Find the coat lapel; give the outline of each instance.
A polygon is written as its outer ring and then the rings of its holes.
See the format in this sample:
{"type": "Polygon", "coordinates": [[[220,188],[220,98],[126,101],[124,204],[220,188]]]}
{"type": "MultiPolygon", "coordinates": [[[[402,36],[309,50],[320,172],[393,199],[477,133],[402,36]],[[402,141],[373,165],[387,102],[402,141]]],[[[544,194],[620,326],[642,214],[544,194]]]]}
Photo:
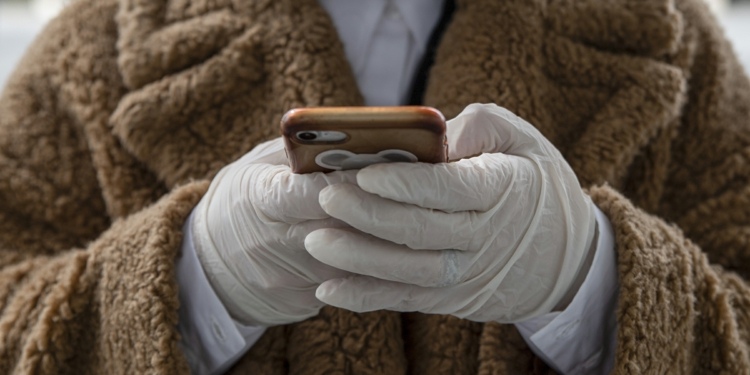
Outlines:
{"type": "Polygon", "coordinates": [[[629,174],[634,160],[661,131],[675,122],[684,99],[685,79],[678,68],[666,63],[681,37],[681,22],[670,0],[647,2],[623,0],[598,1],[460,0],[453,21],[444,36],[431,72],[425,103],[438,107],[449,117],[453,117],[468,104],[474,102],[493,102],[510,109],[533,124],[558,147],[575,170],[584,186],[608,183],[620,188],[629,174]],[[621,17],[642,17],[645,27],[632,30],[623,27],[621,17]]]}
{"type": "Polygon", "coordinates": [[[123,0],[118,19],[121,32],[119,65],[130,92],[122,99],[110,120],[113,131],[127,149],[146,165],[170,188],[188,179],[210,177],[223,166],[238,158],[260,142],[277,136],[280,117],[289,108],[310,106],[359,105],[362,100],[331,21],[314,0],[263,2],[247,1],[243,8],[235,9],[221,2],[167,2],[123,0]]]}

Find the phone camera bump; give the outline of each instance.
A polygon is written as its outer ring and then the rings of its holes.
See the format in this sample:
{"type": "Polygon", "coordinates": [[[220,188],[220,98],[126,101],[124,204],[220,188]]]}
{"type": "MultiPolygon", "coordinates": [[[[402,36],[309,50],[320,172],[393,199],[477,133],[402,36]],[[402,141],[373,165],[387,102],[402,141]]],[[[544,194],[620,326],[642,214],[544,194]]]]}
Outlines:
{"type": "Polygon", "coordinates": [[[318,136],[316,133],[312,132],[304,131],[306,132],[301,132],[297,133],[297,138],[304,141],[311,141],[315,140],[318,136]]]}

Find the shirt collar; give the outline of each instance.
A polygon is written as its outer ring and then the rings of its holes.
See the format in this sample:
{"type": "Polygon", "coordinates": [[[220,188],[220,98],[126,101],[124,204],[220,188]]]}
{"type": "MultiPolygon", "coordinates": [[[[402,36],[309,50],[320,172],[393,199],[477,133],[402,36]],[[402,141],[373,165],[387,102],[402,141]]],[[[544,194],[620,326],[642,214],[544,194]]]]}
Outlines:
{"type": "Polygon", "coordinates": [[[355,72],[358,72],[364,64],[366,57],[366,52],[379,21],[382,16],[386,6],[386,0],[318,0],[320,4],[329,14],[343,44],[347,58],[355,72]]]}
{"type": "Polygon", "coordinates": [[[426,50],[431,34],[439,20],[445,0],[319,0],[320,5],[328,12],[344,43],[347,56],[356,71],[363,65],[367,48],[379,21],[383,15],[388,1],[392,1],[401,14],[415,41],[417,52],[422,53],[426,50]]]}
{"type": "Polygon", "coordinates": [[[392,0],[394,5],[398,8],[404,19],[404,22],[410,30],[412,35],[415,39],[416,45],[420,52],[424,52],[429,42],[430,37],[440,18],[445,0],[392,0]]]}

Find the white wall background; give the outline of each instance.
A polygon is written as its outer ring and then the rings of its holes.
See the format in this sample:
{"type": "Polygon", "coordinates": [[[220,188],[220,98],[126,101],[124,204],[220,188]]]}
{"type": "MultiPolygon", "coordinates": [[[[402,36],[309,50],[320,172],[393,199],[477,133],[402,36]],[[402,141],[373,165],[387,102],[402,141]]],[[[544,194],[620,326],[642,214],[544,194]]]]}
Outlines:
{"type": "Polygon", "coordinates": [[[724,26],[728,38],[733,42],[735,50],[746,67],[746,70],[750,72],[750,2],[740,2],[729,7],[719,16],[724,26]]]}
{"type": "Polygon", "coordinates": [[[0,90],[4,87],[5,81],[28,46],[47,21],[53,17],[64,5],[65,0],[34,0],[30,1],[6,0],[0,0],[0,90]]]}
{"type": "MultiPolygon", "coordinates": [[[[12,0],[0,0],[0,90],[4,87],[5,81],[29,44],[47,21],[61,9],[68,0],[32,0],[28,1],[12,0]]],[[[706,0],[719,15],[723,23],[729,39],[733,41],[735,49],[750,72],[750,2],[741,2],[729,5],[727,0],[706,0]]]]}

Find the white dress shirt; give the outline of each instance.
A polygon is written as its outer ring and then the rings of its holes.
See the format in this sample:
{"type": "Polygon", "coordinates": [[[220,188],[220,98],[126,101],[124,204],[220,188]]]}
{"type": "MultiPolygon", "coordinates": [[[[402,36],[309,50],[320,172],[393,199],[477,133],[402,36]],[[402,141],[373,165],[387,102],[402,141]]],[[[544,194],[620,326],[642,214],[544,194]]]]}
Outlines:
{"type": "Polygon", "coordinates": [[[403,105],[407,101],[410,87],[416,70],[426,49],[432,32],[440,18],[444,0],[318,0],[329,14],[343,43],[346,56],[354,73],[360,90],[364,96],[365,104],[371,106],[386,106],[403,105]]]}
{"type": "MultiPolygon", "coordinates": [[[[330,15],[344,46],[345,52],[367,105],[405,105],[416,69],[424,54],[431,34],[439,19],[444,0],[318,0],[330,15]]],[[[605,215],[597,209],[598,243],[590,271],[572,302],[564,311],[552,313],[517,324],[519,331],[532,350],[549,365],[562,374],[595,374],[609,372],[613,366],[616,327],[614,311],[617,293],[617,277],[612,229],[605,215]]],[[[182,336],[181,346],[187,356],[192,372],[196,374],[221,374],[233,365],[262,335],[264,328],[243,326],[232,319],[212,289],[201,267],[193,247],[188,220],[185,227],[182,255],[177,264],[177,274],[180,292],[179,330],[182,336]]]]}

